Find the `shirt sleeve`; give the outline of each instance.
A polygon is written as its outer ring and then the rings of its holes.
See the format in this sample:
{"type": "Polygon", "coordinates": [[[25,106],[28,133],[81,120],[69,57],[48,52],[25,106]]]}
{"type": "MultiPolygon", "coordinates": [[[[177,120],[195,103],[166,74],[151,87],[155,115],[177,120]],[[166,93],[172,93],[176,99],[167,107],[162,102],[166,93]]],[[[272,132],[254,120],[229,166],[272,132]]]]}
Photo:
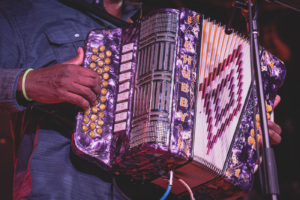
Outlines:
{"type": "Polygon", "coordinates": [[[25,71],[27,67],[26,68],[25,50],[24,45],[20,31],[14,18],[9,12],[9,8],[2,2],[0,2],[0,59],[0,112],[16,112],[24,110],[27,106],[25,102],[22,106],[17,100],[16,95],[17,83],[19,78],[23,71],[25,71]]]}

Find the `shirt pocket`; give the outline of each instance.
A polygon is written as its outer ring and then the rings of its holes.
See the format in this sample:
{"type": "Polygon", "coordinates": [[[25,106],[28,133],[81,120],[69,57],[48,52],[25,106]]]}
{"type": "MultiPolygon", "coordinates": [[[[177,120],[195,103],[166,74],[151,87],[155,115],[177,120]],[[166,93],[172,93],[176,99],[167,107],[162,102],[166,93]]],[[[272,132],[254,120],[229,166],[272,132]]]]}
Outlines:
{"type": "Polygon", "coordinates": [[[68,27],[64,28],[61,28],[51,29],[45,32],[47,38],[51,46],[56,57],[57,63],[61,63],[69,60],[73,58],[77,55],[77,51],[78,47],[83,47],[85,38],[87,33],[83,33],[86,31],[83,31],[77,28],[73,27],[68,27]]]}

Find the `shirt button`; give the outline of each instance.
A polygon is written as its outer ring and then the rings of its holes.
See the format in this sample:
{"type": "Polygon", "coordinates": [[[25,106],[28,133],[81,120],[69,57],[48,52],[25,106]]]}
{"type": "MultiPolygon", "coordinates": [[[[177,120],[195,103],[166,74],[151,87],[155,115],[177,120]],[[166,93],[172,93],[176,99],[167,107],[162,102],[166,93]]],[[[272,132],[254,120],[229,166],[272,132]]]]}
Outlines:
{"type": "Polygon", "coordinates": [[[77,33],[73,36],[77,37],[81,36],[77,33]]]}

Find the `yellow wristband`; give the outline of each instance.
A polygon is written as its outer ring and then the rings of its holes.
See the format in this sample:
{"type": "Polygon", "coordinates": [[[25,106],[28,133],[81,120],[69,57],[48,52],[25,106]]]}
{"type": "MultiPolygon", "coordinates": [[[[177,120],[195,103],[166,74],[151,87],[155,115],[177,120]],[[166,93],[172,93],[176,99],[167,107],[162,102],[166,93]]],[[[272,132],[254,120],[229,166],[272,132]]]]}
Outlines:
{"type": "Polygon", "coordinates": [[[23,95],[27,101],[32,101],[32,99],[28,98],[28,97],[25,91],[25,80],[28,73],[34,69],[30,68],[26,70],[23,76],[22,81],[22,91],[23,95]]]}

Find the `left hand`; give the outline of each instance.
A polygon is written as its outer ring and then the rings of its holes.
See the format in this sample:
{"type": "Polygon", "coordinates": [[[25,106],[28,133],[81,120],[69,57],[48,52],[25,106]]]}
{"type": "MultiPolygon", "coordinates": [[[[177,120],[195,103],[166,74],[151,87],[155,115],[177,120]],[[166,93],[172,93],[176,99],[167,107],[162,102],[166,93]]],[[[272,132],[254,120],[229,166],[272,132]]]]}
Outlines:
{"type": "MultiPolygon", "coordinates": [[[[269,132],[270,143],[273,145],[276,145],[280,143],[281,141],[281,134],[282,130],[281,127],[272,121],[270,120],[268,120],[268,124],[269,132]]],[[[275,101],[273,107],[273,111],[275,108],[279,103],[281,99],[280,96],[276,95],[275,101]]],[[[262,140],[259,141],[260,145],[262,145],[262,140]]]]}

